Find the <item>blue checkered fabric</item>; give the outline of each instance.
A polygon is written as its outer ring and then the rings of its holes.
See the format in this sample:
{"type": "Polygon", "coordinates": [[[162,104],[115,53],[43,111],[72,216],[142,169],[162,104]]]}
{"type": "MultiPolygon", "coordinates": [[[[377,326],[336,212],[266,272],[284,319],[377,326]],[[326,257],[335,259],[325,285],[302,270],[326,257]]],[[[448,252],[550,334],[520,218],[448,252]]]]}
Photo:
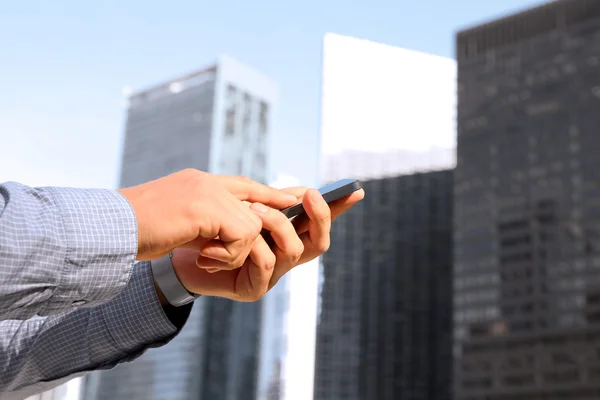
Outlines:
{"type": "Polygon", "coordinates": [[[31,188],[13,182],[0,185],[0,400],[21,399],[56,386],[88,371],[111,368],[122,362],[132,361],[149,348],[163,345],[172,339],[182,327],[173,325],[158,302],[149,262],[135,263],[137,248],[137,229],[135,216],[128,202],[118,192],[96,189],[47,188],[31,188]]]}

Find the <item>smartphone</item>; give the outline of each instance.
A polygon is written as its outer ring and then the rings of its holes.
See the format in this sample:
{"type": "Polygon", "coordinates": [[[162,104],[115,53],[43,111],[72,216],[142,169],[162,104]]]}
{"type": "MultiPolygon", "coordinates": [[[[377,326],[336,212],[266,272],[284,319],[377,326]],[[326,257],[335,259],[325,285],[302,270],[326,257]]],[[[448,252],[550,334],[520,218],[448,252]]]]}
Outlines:
{"type": "MultiPolygon", "coordinates": [[[[362,188],[361,181],[354,179],[343,179],[327,185],[319,189],[320,194],[322,195],[325,201],[329,204],[337,200],[347,196],[362,188]]],[[[304,213],[305,211],[301,203],[298,204],[280,211],[290,219],[298,216],[304,213]]]]}
{"type": "MultiPolygon", "coordinates": [[[[359,180],[353,179],[343,179],[327,185],[319,189],[319,190],[325,201],[329,204],[337,200],[347,196],[361,189],[362,185],[359,180]]],[[[305,211],[301,203],[300,203],[280,211],[290,219],[303,215],[305,211]]],[[[269,245],[273,245],[273,240],[269,231],[262,229],[261,234],[269,245]]]]}

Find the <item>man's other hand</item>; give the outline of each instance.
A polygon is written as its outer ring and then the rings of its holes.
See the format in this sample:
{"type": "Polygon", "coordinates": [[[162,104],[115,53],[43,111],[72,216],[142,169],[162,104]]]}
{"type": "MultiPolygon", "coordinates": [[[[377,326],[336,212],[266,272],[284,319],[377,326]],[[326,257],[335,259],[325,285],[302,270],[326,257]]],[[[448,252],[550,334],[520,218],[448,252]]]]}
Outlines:
{"type": "Polygon", "coordinates": [[[176,249],[173,253],[173,265],[178,277],[187,290],[196,294],[222,297],[240,301],[256,301],[275,285],[280,278],[296,266],[307,262],[319,256],[329,248],[331,221],[362,199],[365,195],[362,190],[335,202],[331,206],[327,205],[317,190],[308,190],[304,188],[292,188],[281,190],[293,195],[304,204],[307,215],[299,220],[299,226],[295,226],[280,211],[255,203],[246,208],[254,213],[261,220],[263,228],[270,231],[273,243],[270,247],[260,235],[256,238],[248,257],[241,268],[232,270],[218,261],[202,256],[199,252],[187,249],[176,249]]]}
{"type": "Polygon", "coordinates": [[[202,256],[223,262],[230,269],[240,267],[245,261],[262,228],[261,219],[241,201],[259,202],[275,208],[286,208],[296,203],[296,197],[278,190],[258,183],[244,177],[218,176],[192,169],[187,169],[138,186],[118,190],[130,203],[136,216],[138,227],[138,260],[153,260],[161,257],[178,247],[198,250],[202,256]]]}

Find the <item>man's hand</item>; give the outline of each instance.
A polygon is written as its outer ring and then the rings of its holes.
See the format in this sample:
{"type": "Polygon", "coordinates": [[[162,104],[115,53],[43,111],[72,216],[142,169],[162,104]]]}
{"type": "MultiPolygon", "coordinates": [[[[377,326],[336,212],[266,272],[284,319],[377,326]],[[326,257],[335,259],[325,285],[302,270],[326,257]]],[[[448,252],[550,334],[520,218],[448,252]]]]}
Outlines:
{"type": "Polygon", "coordinates": [[[298,199],[297,203],[302,202],[306,212],[293,220],[293,224],[296,233],[301,240],[304,246],[304,250],[298,262],[287,269],[283,268],[275,271],[274,272],[269,289],[286,273],[294,267],[301,264],[306,263],[320,256],[329,249],[330,241],[330,233],[331,223],[341,215],[364,198],[365,192],[361,189],[351,194],[328,205],[323,199],[318,190],[312,189],[309,190],[305,187],[284,188],[282,191],[293,195],[298,199]]]}
{"type": "Polygon", "coordinates": [[[330,209],[318,191],[304,188],[283,189],[302,200],[307,216],[300,220],[299,231],[280,211],[255,203],[247,208],[260,218],[263,227],[271,232],[274,243],[270,248],[260,234],[255,240],[248,258],[240,269],[227,271],[227,267],[219,262],[203,256],[196,251],[185,249],[175,249],[172,260],[177,276],[189,292],[205,295],[223,297],[239,301],[256,301],[275,285],[280,278],[294,267],[318,257],[329,248],[331,221],[363,198],[365,193],[361,190],[332,204],[330,209]]]}
{"type": "Polygon", "coordinates": [[[202,256],[223,262],[229,268],[238,268],[244,263],[262,228],[261,219],[241,201],[259,202],[275,208],[284,208],[295,204],[297,198],[283,192],[242,177],[219,176],[191,169],[187,169],[159,179],[134,187],[118,190],[132,206],[136,216],[138,227],[138,260],[151,260],[159,258],[167,254],[175,248],[180,247],[199,250],[202,256]]]}

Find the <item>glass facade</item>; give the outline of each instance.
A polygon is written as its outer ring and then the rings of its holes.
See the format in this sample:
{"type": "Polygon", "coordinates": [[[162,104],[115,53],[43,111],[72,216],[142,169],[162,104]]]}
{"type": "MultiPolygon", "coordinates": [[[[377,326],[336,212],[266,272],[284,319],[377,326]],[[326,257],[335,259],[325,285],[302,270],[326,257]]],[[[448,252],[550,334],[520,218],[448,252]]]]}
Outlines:
{"type": "Polygon", "coordinates": [[[224,117],[225,121],[221,138],[222,150],[219,160],[220,164],[219,169],[222,173],[248,176],[257,181],[265,183],[268,181],[267,160],[268,143],[265,129],[268,127],[267,122],[270,117],[268,103],[231,84],[227,84],[226,88],[225,107],[224,117]]]}
{"type": "MultiPolygon", "coordinates": [[[[133,95],[129,99],[120,187],[136,185],[188,167],[220,174],[248,176],[263,183],[267,180],[269,168],[269,140],[272,115],[270,111],[276,99],[276,85],[263,75],[224,56],[215,67],[205,69],[133,95]]],[[[119,366],[112,370],[93,374],[87,379],[86,400],[180,400],[197,399],[250,400],[255,397],[258,365],[258,351],[262,312],[262,303],[238,303],[224,299],[200,297],[195,303],[190,318],[181,333],[165,347],[151,350],[135,362],[119,366]]]]}
{"type": "Polygon", "coordinates": [[[600,138],[600,1],[560,0],[462,32],[457,35],[458,85],[458,148],[455,178],[454,354],[455,358],[455,400],[476,400],[597,399],[600,395],[600,259],[598,252],[600,221],[600,138]]]}
{"type": "Polygon", "coordinates": [[[363,183],[367,195],[363,201],[342,216],[332,225],[331,248],[323,257],[323,278],[317,338],[314,400],[340,399],[351,400],[374,399],[388,400],[399,399],[450,400],[451,389],[452,231],[452,170],[435,172],[371,180],[363,183]]]}
{"type": "Polygon", "coordinates": [[[126,123],[120,182],[121,188],[135,185],[190,167],[206,171],[209,167],[211,141],[220,139],[212,135],[217,68],[213,67],[199,72],[188,79],[196,79],[196,84],[184,88],[173,84],[165,84],[130,97],[126,123]],[[197,77],[204,78],[199,81],[197,77]]]}

